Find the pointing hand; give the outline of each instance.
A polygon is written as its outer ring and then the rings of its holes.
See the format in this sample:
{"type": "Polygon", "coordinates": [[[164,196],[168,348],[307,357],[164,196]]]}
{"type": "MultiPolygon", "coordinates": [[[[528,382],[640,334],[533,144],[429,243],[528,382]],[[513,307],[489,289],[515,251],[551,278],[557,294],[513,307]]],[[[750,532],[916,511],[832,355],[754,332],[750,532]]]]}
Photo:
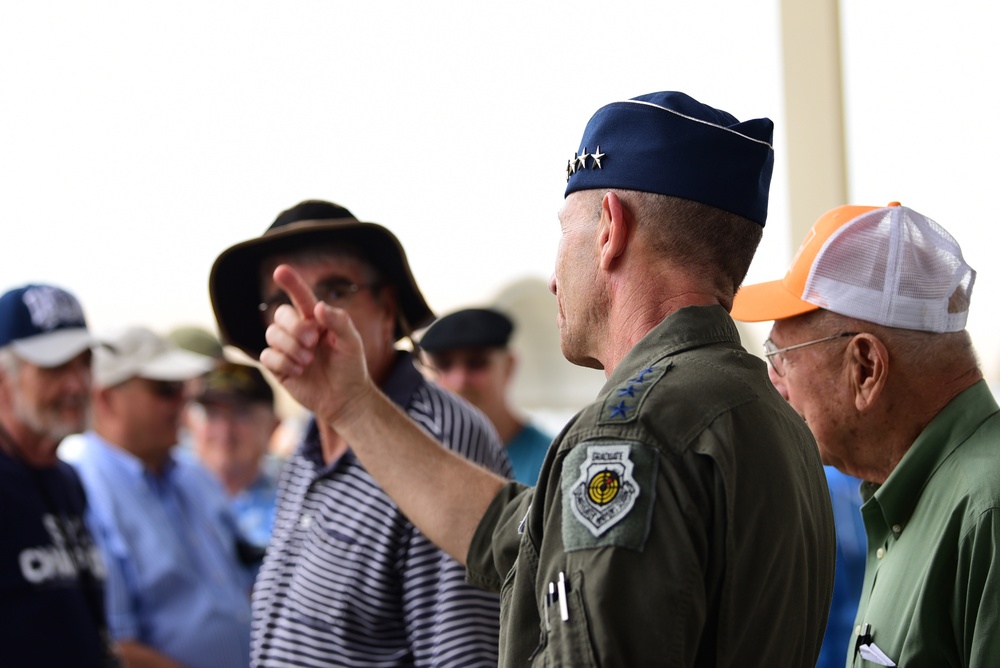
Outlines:
{"type": "Polygon", "coordinates": [[[289,295],[292,305],[282,305],[276,310],[272,324],[266,330],[267,347],[260,355],[261,365],[270,370],[297,401],[328,423],[335,424],[340,417],[346,414],[348,405],[374,387],[368,376],[361,339],[346,312],[317,301],[311,289],[297,272],[287,265],[279,265],[272,274],[276,284],[289,295]]]}

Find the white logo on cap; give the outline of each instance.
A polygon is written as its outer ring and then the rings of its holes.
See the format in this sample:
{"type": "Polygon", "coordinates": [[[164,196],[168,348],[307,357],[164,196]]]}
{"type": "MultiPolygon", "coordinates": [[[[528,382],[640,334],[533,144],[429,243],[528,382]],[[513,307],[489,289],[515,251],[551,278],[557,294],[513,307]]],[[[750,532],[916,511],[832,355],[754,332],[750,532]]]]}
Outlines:
{"type": "Polygon", "coordinates": [[[23,295],[23,302],[28,309],[33,324],[38,328],[44,330],[52,330],[62,323],[82,323],[84,319],[81,307],[77,301],[65,291],[49,286],[39,286],[27,289],[23,295]]]}

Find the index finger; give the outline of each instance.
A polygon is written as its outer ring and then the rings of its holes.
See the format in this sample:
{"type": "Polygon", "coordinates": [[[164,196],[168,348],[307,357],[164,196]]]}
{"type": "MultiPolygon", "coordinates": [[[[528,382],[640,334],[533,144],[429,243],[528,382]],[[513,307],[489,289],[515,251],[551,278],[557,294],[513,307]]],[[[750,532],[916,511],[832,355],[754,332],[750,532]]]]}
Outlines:
{"type": "Polygon", "coordinates": [[[310,320],[314,318],[314,311],[317,301],[312,290],[292,267],[282,263],[273,271],[273,278],[277,286],[287,293],[292,303],[304,319],[310,320]]]}

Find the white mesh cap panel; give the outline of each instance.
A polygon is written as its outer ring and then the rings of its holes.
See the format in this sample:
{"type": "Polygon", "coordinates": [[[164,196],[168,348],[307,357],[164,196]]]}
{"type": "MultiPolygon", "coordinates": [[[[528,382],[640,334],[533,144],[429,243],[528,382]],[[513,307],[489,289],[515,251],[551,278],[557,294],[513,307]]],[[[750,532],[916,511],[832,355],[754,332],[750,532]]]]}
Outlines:
{"type": "Polygon", "coordinates": [[[817,255],[806,283],[803,299],[833,312],[890,327],[936,332],[959,331],[965,327],[976,272],[964,262],[959,245],[949,233],[933,221],[906,207],[895,206],[875,210],[862,215],[843,226],[829,238],[817,255]]]}

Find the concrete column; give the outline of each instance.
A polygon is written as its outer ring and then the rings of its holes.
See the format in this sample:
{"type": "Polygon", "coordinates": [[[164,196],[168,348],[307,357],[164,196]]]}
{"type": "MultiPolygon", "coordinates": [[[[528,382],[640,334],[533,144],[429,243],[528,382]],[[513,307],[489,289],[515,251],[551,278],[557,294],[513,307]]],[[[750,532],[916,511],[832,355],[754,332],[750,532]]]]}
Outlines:
{"type": "Polygon", "coordinates": [[[848,203],[848,193],[840,39],[839,0],[781,0],[781,27],[783,54],[785,111],[784,146],[788,166],[791,248],[796,249],[816,219],[831,208],[848,203]]]}

